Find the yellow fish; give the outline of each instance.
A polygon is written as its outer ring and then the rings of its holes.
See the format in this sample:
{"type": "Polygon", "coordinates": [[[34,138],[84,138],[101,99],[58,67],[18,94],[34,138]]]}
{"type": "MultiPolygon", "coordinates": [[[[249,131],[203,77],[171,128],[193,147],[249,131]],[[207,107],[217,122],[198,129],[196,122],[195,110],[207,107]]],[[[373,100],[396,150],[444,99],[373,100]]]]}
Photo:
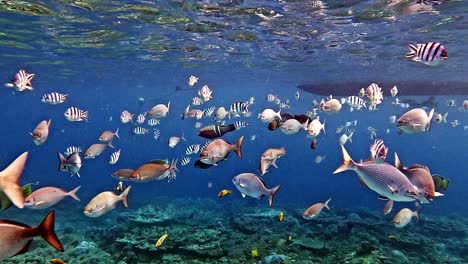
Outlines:
{"type": "Polygon", "coordinates": [[[252,249],[251,252],[252,257],[259,257],[258,250],[256,249],[252,249]]]}
{"type": "Polygon", "coordinates": [[[400,238],[399,237],[394,235],[390,235],[388,238],[393,241],[400,242],[400,238]]]}
{"type": "Polygon", "coordinates": [[[157,248],[161,246],[162,246],[162,245],[164,241],[169,235],[170,234],[165,233],[167,234],[162,235],[155,244],[156,249],[157,248]]]}
{"type": "Polygon", "coordinates": [[[56,258],[54,258],[50,260],[50,263],[57,264],[66,264],[64,261],[64,260],[56,258]]]}
{"type": "Polygon", "coordinates": [[[233,192],[231,190],[227,190],[225,189],[223,190],[218,193],[218,197],[223,197],[227,195],[229,195],[233,192]]]}
{"type": "Polygon", "coordinates": [[[278,218],[280,222],[282,222],[284,218],[284,214],[283,211],[281,211],[278,218]]]}

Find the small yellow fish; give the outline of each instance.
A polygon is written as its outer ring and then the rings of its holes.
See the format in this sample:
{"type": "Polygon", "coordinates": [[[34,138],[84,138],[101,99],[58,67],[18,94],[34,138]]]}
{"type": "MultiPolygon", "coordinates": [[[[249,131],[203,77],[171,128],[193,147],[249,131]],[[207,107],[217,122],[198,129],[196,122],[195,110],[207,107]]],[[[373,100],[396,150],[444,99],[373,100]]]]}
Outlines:
{"type": "Polygon", "coordinates": [[[218,193],[218,197],[223,197],[227,195],[229,195],[233,192],[231,190],[227,190],[225,189],[223,190],[218,193]]]}
{"type": "Polygon", "coordinates": [[[278,218],[280,222],[282,222],[284,218],[284,214],[283,211],[281,211],[278,218]]]}
{"type": "Polygon", "coordinates": [[[388,238],[393,241],[398,242],[400,242],[400,238],[399,237],[394,235],[390,235],[388,238]]]}
{"type": "Polygon", "coordinates": [[[293,237],[292,236],[288,236],[288,241],[292,241],[293,239],[293,237]]]}
{"type": "Polygon", "coordinates": [[[54,258],[50,260],[50,263],[57,264],[66,264],[64,260],[56,258],[54,258]]]}
{"type": "Polygon", "coordinates": [[[258,250],[256,249],[252,249],[251,252],[252,257],[259,257],[258,250]]]}
{"type": "Polygon", "coordinates": [[[155,248],[156,246],[157,248],[161,246],[162,246],[162,245],[164,241],[169,235],[170,234],[165,233],[167,234],[162,235],[155,244],[155,248]]]}

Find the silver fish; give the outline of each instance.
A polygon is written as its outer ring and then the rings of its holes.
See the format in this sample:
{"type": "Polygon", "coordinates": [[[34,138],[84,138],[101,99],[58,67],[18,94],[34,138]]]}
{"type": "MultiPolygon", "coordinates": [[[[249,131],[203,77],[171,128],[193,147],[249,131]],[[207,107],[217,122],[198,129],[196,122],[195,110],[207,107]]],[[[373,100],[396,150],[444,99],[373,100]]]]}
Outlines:
{"type": "Polygon", "coordinates": [[[404,114],[398,119],[397,124],[398,130],[398,134],[402,134],[404,132],[409,134],[426,132],[430,130],[432,118],[434,113],[434,108],[427,114],[425,110],[421,108],[415,108],[410,110],[404,114]]]}
{"type": "Polygon", "coordinates": [[[232,182],[241,193],[244,198],[248,196],[259,199],[263,197],[263,196],[267,196],[269,201],[269,206],[271,207],[273,203],[273,199],[276,193],[280,189],[280,185],[274,187],[270,189],[267,188],[266,185],[262,179],[256,175],[252,173],[243,173],[236,176],[232,179],[232,182]]]}
{"type": "Polygon", "coordinates": [[[155,140],[159,140],[160,138],[160,131],[156,129],[155,131],[154,129],[154,135],[153,136],[155,140]]]}
{"type": "Polygon", "coordinates": [[[73,153],[66,158],[60,153],[58,153],[60,163],[59,168],[60,171],[67,171],[71,173],[71,176],[77,174],[78,177],[80,177],[79,171],[82,165],[82,161],[80,155],[79,157],[79,153],[73,153]]]}

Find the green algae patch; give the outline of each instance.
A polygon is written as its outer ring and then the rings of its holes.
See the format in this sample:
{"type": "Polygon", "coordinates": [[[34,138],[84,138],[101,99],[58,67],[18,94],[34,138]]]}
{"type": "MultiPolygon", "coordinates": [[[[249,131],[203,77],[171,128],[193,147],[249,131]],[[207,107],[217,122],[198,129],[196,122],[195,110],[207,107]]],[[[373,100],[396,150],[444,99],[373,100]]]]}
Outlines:
{"type": "Polygon", "coordinates": [[[209,33],[218,32],[223,30],[226,29],[226,26],[216,23],[208,21],[201,21],[203,22],[198,22],[188,23],[185,25],[184,30],[185,31],[193,33],[209,33]]]}
{"type": "Polygon", "coordinates": [[[51,16],[55,14],[52,10],[45,6],[37,3],[30,3],[26,1],[17,1],[12,0],[8,1],[0,1],[0,11],[12,12],[26,15],[45,16],[51,16]]]}
{"type": "Polygon", "coordinates": [[[151,19],[145,22],[159,24],[182,24],[190,22],[190,19],[185,17],[178,17],[166,16],[162,16],[155,19],[151,19]]]}
{"type": "Polygon", "coordinates": [[[246,32],[238,32],[231,34],[232,35],[228,38],[231,40],[236,41],[245,41],[249,42],[258,40],[257,39],[257,36],[252,33],[246,32]]]}
{"type": "Polygon", "coordinates": [[[8,48],[21,49],[25,49],[30,50],[35,48],[30,45],[26,44],[22,42],[20,42],[9,40],[0,40],[0,47],[8,48]]]}
{"type": "Polygon", "coordinates": [[[378,20],[380,19],[392,17],[396,15],[397,14],[393,11],[387,10],[366,10],[366,11],[359,13],[356,17],[357,19],[365,21],[374,20],[378,20]]]}
{"type": "Polygon", "coordinates": [[[57,36],[57,41],[58,41],[67,47],[82,48],[103,48],[111,46],[111,42],[119,39],[123,37],[124,33],[116,31],[110,30],[97,30],[89,32],[73,34],[63,35],[57,36]]]}
{"type": "Polygon", "coordinates": [[[161,11],[157,8],[141,5],[128,4],[118,8],[111,10],[111,12],[133,11],[143,14],[152,15],[160,14],[161,11]]]}

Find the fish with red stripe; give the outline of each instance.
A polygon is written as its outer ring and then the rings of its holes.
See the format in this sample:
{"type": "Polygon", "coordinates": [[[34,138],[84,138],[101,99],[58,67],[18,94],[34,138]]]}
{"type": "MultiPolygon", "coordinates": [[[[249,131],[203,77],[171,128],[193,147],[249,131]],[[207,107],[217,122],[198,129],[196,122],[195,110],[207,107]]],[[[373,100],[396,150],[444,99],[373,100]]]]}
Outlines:
{"type": "Polygon", "coordinates": [[[19,72],[15,74],[15,78],[10,82],[12,83],[6,83],[5,86],[8,87],[13,88],[18,91],[30,90],[34,90],[33,89],[31,82],[32,80],[35,76],[35,74],[29,74],[24,70],[20,70],[19,72]]]}
{"type": "Polygon", "coordinates": [[[415,46],[410,44],[408,47],[411,51],[404,56],[407,58],[412,58],[413,61],[420,62],[425,63],[423,64],[434,66],[439,64],[443,60],[448,60],[448,52],[442,44],[438,42],[429,42],[422,44],[418,44],[415,46]]]}

